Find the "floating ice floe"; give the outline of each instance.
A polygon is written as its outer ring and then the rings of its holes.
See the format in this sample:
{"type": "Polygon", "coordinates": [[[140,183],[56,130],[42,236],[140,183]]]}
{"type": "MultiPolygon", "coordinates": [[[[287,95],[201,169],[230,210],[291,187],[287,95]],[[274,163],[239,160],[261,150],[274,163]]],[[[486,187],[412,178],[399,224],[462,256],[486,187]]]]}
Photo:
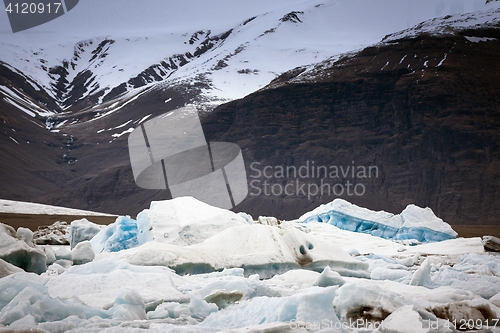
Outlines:
{"type": "Polygon", "coordinates": [[[340,199],[337,199],[327,204],[320,206],[312,211],[301,216],[298,221],[305,223],[312,222],[322,222],[331,224],[341,229],[357,232],[366,233],[387,239],[403,241],[415,240],[418,242],[437,242],[455,238],[457,234],[450,225],[434,215],[433,211],[429,208],[421,208],[412,204],[407,206],[401,213],[396,215],[383,211],[373,211],[366,208],[359,207],[344,200],[340,199]]]}
{"type": "MultiPolygon", "coordinates": [[[[138,214],[136,225],[129,217],[121,217],[112,225],[103,230],[91,240],[94,250],[98,254],[96,259],[105,258],[119,258],[136,265],[161,265],[170,267],[179,273],[202,273],[234,267],[243,267],[247,276],[258,272],[263,278],[292,269],[304,267],[321,272],[327,266],[346,276],[368,277],[367,264],[359,261],[335,245],[321,240],[300,230],[292,223],[249,224],[243,217],[230,211],[210,206],[191,197],[182,197],[166,201],[152,203],[150,208],[138,214]],[[119,227],[125,223],[128,227],[126,229],[119,227]],[[111,253],[117,249],[122,251],[111,253]],[[138,231],[135,235],[135,225],[138,231]]],[[[265,221],[272,220],[266,217],[265,221]]]]}

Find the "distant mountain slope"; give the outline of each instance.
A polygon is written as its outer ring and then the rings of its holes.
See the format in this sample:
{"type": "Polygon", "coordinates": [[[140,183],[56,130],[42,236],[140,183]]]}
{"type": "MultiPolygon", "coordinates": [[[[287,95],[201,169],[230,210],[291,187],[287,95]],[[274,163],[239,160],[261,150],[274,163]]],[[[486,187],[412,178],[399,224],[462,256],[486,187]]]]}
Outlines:
{"type": "MultiPolygon", "coordinates": [[[[309,172],[309,178],[291,175],[266,177],[278,166],[294,166],[298,169],[308,162],[317,166],[377,166],[379,177],[363,178],[349,173],[337,179],[324,179],[331,184],[351,182],[365,185],[366,193],[362,196],[349,196],[344,193],[343,197],[362,206],[397,212],[410,203],[430,207],[444,220],[454,224],[497,224],[500,211],[500,95],[500,36],[499,11],[473,15],[451,17],[443,21],[424,24],[419,28],[385,37],[385,42],[348,55],[334,58],[314,66],[297,68],[282,75],[264,89],[245,98],[219,107],[204,120],[209,139],[235,142],[242,146],[247,163],[258,162],[253,168],[249,165],[250,180],[256,179],[254,193],[264,192],[263,181],[284,186],[291,182],[319,185],[321,180],[309,172]],[[272,165],[265,176],[263,168],[272,165]]],[[[299,212],[329,201],[336,196],[314,196],[309,200],[305,195],[266,195],[262,193],[241,204],[241,209],[292,218],[299,212]]]]}

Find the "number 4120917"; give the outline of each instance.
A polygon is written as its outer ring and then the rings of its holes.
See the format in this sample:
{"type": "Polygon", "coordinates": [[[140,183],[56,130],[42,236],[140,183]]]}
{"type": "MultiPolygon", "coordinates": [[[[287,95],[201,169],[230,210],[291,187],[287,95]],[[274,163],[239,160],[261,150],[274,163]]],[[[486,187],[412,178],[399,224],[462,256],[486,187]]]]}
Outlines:
{"type": "Polygon", "coordinates": [[[6,7],[6,12],[10,14],[14,13],[15,14],[57,14],[61,8],[62,3],[46,3],[48,4],[40,3],[28,3],[9,3],[6,7]]]}

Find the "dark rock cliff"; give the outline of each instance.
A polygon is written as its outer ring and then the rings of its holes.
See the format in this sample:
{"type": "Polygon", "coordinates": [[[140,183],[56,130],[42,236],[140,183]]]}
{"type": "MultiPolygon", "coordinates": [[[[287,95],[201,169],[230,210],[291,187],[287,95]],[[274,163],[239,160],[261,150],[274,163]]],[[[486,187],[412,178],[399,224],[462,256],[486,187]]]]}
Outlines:
{"type": "Polygon", "coordinates": [[[400,212],[408,203],[431,207],[437,215],[452,224],[497,224],[500,213],[500,58],[500,32],[495,28],[456,33],[439,37],[425,34],[411,39],[404,39],[367,48],[357,54],[322,64],[309,71],[304,68],[295,69],[274,80],[268,87],[241,100],[223,105],[204,118],[205,132],[209,141],[223,140],[237,143],[243,150],[249,181],[254,181],[250,195],[238,208],[252,213],[272,214],[281,218],[295,218],[304,212],[333,199],[344,190],[342,198],[372,209],[400,212]],[[312,175],[312,164],[327,167],[329,171],[340,170],[337,177],[325,176],[324,169],[314,169],[322,175],[312,175]],[[308,178],[305,167],[301,176],[292,172],[310,163],[308,178]],[[361,171],[371,166],[376,168],[370,177],[361,171]],[[355,167],[356,173],[347,172],[342,176],[342,168],[355,167]],[[291,183],[305,184],[303,188],[289,185],[287,194],[284,187],[291,183]],[[328,192],[325,183],[340,185],[328,192]],[[468,36],[489,37],[479,41],[468,36]],[[280,166],[291,172],[283,175],[280,166]],[[352,186],[348,195],[348,180],[352,186]],[[356,195],[354,186],[359,183],[356,195]]]}

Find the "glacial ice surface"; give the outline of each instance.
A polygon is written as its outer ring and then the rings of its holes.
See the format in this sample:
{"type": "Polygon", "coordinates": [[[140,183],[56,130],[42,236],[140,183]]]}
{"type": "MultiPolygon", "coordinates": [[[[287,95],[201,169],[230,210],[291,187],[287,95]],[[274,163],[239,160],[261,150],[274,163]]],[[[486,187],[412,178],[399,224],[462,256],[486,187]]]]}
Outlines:
{"type": "Polygon", "coordinates": [[[73,315],[82,318],[88,319],[94,316],[108,318],[112,314],[102,310],[93,308],[74,302],[67,302],[49,295],[48,289],[45,285],[20,278],[18,274],[0,280],[0,324],[5,325],[11,325],[29,315],[35,323],[51,321],[59,321],[73,315]]]}
{"type": "MultiPolygon", "coordinates": [[[[88,333],[195,332],[350,332],[354,333],[433,332],[426,327],[430,322],[439,326],[438,332],[454,332],[444,318],[459,315],[468,318],[500,318],[500,256],[484,252],[480,238],[460,238],[411,246],[363,233],[347,231],[328,223],[281,221],[265,218],[259,222],[231,212],[208,219],[211,208],[190,199],[176,198],[177,204],[158,203],[144,213],[140,223],[127,217],[121,217],[112,225],[104,229],[90,241],[82,241],[71,251],[68,246],[38,247],[52,265],[41,275],[24,272],[0,261],[9,275],[0,279],[0,331],[36,329],[52,332],[88,333]],[[343,326],[353,322],[381,324],[379,330],[366,328],[358,330],[343,326]],[[208,273],[189,271],[209,267],[208,273]],[[138,239],[144,236],[151,239],[141,244],[138,239]],[[92,259],[95,246],[102,250],[92,259]]],[[[35,249],[29,245],[29,233],[6,228],[1,229],[15,245],[35,249]]],[[[413,214],[411,210],[406,214],[409,228],[423,215],[413,214]]],[[[375,212],[370,219],[384,222],[389,213],[375,212]]],[[[403,220],[400,216],[389,220],[395,225],[403,220]]]]}

